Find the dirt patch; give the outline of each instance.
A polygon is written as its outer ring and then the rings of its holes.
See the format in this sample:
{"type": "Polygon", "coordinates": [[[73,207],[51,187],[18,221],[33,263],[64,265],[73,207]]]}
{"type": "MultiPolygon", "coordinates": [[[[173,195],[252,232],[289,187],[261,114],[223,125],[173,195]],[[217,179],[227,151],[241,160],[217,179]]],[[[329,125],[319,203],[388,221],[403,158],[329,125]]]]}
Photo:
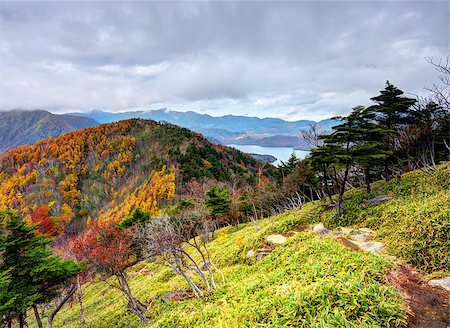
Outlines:
{"type": "Polygon", "coordinates": [[[411,312],[408,321],[407,327],[416,328],[446,328],[450,327],[450,293],[443,288],[430,286],[424,282],[422,275],[409,266],[403,265],[399,265],[398,267],[389,271],[386,277],[388,282],[403,294],[405,302],[411,312]]]}
{"type": "Polygon", "coordinates": [[[351,242],[347,239],[343,237],[337,237],[336,240],[342,245],[346,248],[351,251],[361,251],[361,250],[358,246],[351,242]]]}

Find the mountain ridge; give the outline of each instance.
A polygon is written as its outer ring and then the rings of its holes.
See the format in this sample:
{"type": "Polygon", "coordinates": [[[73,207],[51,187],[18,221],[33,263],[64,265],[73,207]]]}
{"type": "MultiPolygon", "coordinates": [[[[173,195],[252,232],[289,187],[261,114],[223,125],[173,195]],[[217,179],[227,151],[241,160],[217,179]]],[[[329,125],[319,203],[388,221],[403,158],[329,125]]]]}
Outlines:
{"type": "Polygon", "coordinates": [[[0,153],[1,153],[25,144],[33,144],[38,141],[50,137],[57,136],[66,132],[93,126],[99,125],[99,123],[91,118],[68,114],[54,114],[41,109],[28,111],[18,109],[5,112],[0,112],[0,153]]]}
{"type": "Polygon", "coordinates": [[[322,120],[318,122],[307,120],[288,121],[278,118],[265,117],[265,118],[232,115],[214,116],[207,114],[202,114],[192,111],[181,112],[179,111],[171,111],[166,108],[147,111],[135,111],[114,113],[96,109],[85,113],[71,113],[92,118],[102,123],[106,123],[122,119],[135,118],[151,119],[157,121],[164,121],[184,127],[200,133],[212,141],[224,144],[256,145],[270,147],[291,147],[303,150],[308,150],[309,146],[301,136],[300,133],[309,129],[312,124],[316,124],[317,129],[324,132],[328,131],[336,124],[336,120],[330,119],[322,120]]]}

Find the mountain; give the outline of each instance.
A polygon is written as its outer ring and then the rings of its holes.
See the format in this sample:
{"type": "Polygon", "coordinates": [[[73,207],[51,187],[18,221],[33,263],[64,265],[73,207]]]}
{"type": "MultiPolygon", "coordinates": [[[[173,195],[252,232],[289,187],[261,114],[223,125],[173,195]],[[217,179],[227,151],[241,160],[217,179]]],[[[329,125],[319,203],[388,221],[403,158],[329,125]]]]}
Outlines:
{"type": "MultiPolygon", "coordinates": [[[[157,121],[164,121],[179,125],[200,133],[212,141],[224,144],[257,145],[263,146],[286,147],[294,147],[298,149],[307,149],[307,146],[299,133],[309,129],[310,125],[317,122],[308,120],[288,121],[276,118],[263,118],[229,115],[216,117],[205,114],[201,114],[191,111],[185,112],[169,111],[165,109],[149,111],[134,111],[130,112],[114,113],[97,110],[85,113],[73,113],[76,115],[82,115],[96,120],[102,123],[117,121],[122,119],[135,118],[151,119],[157,121]]],[[[326,131],[330,130],[332,126],[336,124],[336,120],[327,119],[316,123],[320,131],[326,131]]]]}
{"type": "Polygon", "coordinates": [[[43,110],[24,111],[20,110],[14,110],[12,111],[0,112],[0,153],[24,144],[32,144],[40,140],[45,138],[59,135],[66,132],[83,128],[95,126],[100,123],[91,118],[82,116],[65,114],[61,115],[53,114],[43,110]]]}
{"type": "Polygon", "coordinates": [[[314,121],[302,120],[291,122],[276,118],[262,118],[242,116],[228,115],[216,117],[205,114],[201,114],[191,111],[184,112],[170,111],[166,109],[159,109],[150,111],[134,111],[119,113],[113,113],[96,110],[86,113],[77,113],[94,119],[102,123],[106,123],[123,119],[132,118],[140,118],[151,119],[157,121],[165,121],[195,130],[200,129],[224,130],[233,133],[240,133],[244,132],[262,134],[284,134],[297,133],[302,130],[307,129],[309,124],[315,123],[314,121]]]}
{"type": "MultiPolygon", "coordinates": [[[[245,186],[255,182],[258,162],[250,156],[235,149],[211,143],[201,135],[175,125],[140,119],[130,119],[75,131],[55,137],[42,140],[33,145],[25,145],[11,150],[0,156],[0,209],[13,208],[27,215],[35,211],[37,207],[48,206],[52,216],[61,218],[64,214],[64,207],[72,213],[71,217],[76,219],[73,224],[82,224],[88,217],[95,218],[102,215],[112,216],[121,214],[128,215],[135,205],[140,203],[134,198],[139,197],[144,203],[150,201],[155,188],[170,185],[167,179],[173,179],[176,195],[183,195],[183,189],[193,181],[201,182],[208,181],[213,183],[233,181],[237,184],[245,186]],[[169,171],[173,173],[176,178],[170,176],[169,171]]],[[[162,194],[173,191],[163,189],[162,194]]]]}

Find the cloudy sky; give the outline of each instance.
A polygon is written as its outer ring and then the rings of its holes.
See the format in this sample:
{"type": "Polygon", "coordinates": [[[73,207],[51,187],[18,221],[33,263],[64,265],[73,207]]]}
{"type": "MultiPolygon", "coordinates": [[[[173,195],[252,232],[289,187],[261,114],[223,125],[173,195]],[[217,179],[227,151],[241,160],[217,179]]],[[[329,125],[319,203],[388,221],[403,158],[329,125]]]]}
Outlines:
{"type": "Polygon", "coordinates": [[[290,119],[320,119],[347,112],[356,105],[370,103],[368,98],[377,95],[387,79],[408,93],[421,94],[425,86],[437,81],[437,74],[424,57],[442,57],[449,54],[449,1],[338,1],[242,2],[186,1],[177,2],[0,2],[0,110],[19,108],[31,109],[42,108],[55,112],[84,111],[96,108],[112,111],[166,108],[183,111],[192,110],[213,115],[235,114],[290,119]]]}

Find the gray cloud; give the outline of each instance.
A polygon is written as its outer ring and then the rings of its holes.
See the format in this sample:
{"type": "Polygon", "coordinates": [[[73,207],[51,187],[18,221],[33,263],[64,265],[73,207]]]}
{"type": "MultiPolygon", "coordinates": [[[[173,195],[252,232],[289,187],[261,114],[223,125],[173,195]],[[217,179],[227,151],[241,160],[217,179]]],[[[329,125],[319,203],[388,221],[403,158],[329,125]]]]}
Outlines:
{"type": "Polygon", "coordinates": [[[376,95],[387,79],[410,93],[421,93],[423,87],[437,80],[437,74],[423,58],[429,56],[442,57],[449,53],[449,10],[447,1],[373,1],[369,2],[345,1],[305,1],[301,2],[80,2],[0,2],[0,108],[4,110],[14,108],[44,108],[56,111],[84,110],[99,108],[115,111],[139,108],[154,109],[161,107],[177,110],[195,110],[216,115],[232,113],[260,116],[276,116],[287,119],[322,118],[345,113],[357,104],[368,104],[370,97],[376,95]]]}

